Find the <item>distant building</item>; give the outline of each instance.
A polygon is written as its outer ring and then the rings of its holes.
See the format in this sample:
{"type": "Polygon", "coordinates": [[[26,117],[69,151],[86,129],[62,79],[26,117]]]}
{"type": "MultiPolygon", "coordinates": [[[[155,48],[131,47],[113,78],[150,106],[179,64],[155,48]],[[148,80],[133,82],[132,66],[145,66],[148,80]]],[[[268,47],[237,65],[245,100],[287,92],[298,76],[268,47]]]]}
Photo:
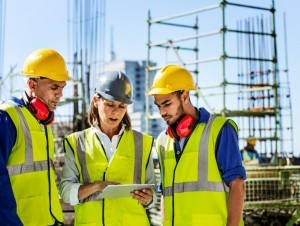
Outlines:
{"type": "MultiPolygon", "coordinates": [[[[133,91],[133,97],[134,101],[132,105],[129,105],[128,111],[130,114],[133,129],[144,132],[146,131],[146,121],[145,108],[146,110],[145,96],[147,91],[145,88],[145,75],[146,61],[138,61],[118,60],[114,60],[104,65],[103,67],[99,68],[99,76],[105,72],[115,70],[119,70],[125,73],[130,79],[133,85],[134,90],[133,91]]],[[[161,131],[165,129],[165,122],[159,118],[160,119],[150,120],[149,125],[149,134],[156,138],[161,131]]],[[[150,109],[157,111],[156,107],[152,101],[150,101],[150,109]]],[[[155,76],[151,76],[152,78],[155,76]]]]}

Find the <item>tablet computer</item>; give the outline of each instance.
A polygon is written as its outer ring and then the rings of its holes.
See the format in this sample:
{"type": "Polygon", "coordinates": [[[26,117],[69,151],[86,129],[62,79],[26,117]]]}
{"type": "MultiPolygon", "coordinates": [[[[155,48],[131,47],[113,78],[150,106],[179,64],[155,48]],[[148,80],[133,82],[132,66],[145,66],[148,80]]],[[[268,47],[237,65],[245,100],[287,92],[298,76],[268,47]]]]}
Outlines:
{"type": "Polygon", "coordinates": [[[153,184],[122,184],[118,185],[109,185],[100,193],[98,197],[99,199],[108,198],[114,198],[131,197],[131,194],[129,194],[135,190],[141,190],[145,188],[149,188],[153,190],[154,192],[155,188],[155,185],[153,184]]]}

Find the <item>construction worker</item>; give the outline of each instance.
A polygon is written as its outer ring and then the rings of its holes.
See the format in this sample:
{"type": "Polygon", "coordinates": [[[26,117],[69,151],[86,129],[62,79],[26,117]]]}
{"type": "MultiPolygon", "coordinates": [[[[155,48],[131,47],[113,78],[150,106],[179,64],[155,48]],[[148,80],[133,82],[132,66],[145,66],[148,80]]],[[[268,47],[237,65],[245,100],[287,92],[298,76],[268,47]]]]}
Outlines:
{"type": "Polygon", "coordinates": [[[167,123],[167,129],[159,135],[156,145],[160,162],[163,198],[162,203],[162,222],[164,226],[197,226],[201,225],[210,226],[230,226],[243,225],[242,216],[244,193],[244,180],[246,176],[239,152],[237,138],[237,126],[233,121],[210,113],[205,108],[196,108],[191,102],[189,91],[197,89],[192,76],[184,67],[173,65],[167,65],[155,74],[153,84],[147,95],[154,95],[154,102],[158,108],[161,116],[167,123]]]}
{"type": "Polygon", "coordinates": [[[52,49],[39,49],[30,54],[25,61],[22,72],[23,75],[27,76],[26,89],[21,98],[14,97],[0,105],[0,198],[1,202],[0,207],[0,225],[12,225],[16,226],[21,225],[39,226],[44,225],[61,225],[63,222],[63,215],[55,180],[54,161],[54,144],[53,137],[50,126],[54,119],[54,111],[57,107],[67,80],[71,80],[68,73],[64,59],[58,52],[52,49]]]}
{"type": "Polygon", "coordinates": [[[71,134],[64,139],[65,157],[65,162],[62,173],[60,185],[60,190],[62,198],[65,202],[74,205],[75,213],[75,225],[120,226],[126,225],[135,226],[146,226],[151,225],[145,210],[154,204],[155,194],[152,189],[143,189],[130,194],[126,197],[116,197],[100,199],[97,197],[107,185],[128,184],[156,184],[151,150],[153,145],[153,138],[149,136],[136,131],[132,130],[130,117],[127,111],[128,105],[132,103],[132,85],[128,77],[120,71],[112,71],[101,75],[95,89],[95,94],[92,98],[88,112],[88,121],[91,127],[85,130],[71,134]]]}
{"type": "Polygon", "coordinates": [[[244,165],[257,165],[261,163],[261,158],[256,149],[255,151],[256,139],[253,137],[251,136],[247,138],[247,145],[240,151],[242,160],[244,165]]]}

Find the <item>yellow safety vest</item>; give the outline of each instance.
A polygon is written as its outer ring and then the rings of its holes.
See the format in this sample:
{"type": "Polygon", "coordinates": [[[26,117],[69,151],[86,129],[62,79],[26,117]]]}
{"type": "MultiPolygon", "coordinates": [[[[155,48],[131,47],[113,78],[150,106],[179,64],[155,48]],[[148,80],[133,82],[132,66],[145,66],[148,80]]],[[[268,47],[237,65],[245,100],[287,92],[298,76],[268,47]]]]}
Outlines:
{"type": "Polygon", "coordinates": [[[237,131],[236,124],[232,121],[215,115],[211,115],[207,123],[201,123],[197,125],[188,140],[181,156],[178,162],[176,162],[174,147],[174,141],[168,136],[162,133],[158,139],[157,145],[158,155],[160,160],[164,200],[164,214],[165,218],[163,222],[163,226],[181,226],[185,225],[192,226],[225,226],[227,219],[227,199],[229,189],[222,179],[215,156],[215,149],[218,136],[225,122],[229,121],[237,131]]]}
{"type": "MultiPolygon", "coordinates": [[[[122,136],[111,160],[108,162],[105,152],[97,136],[91,127],[83,131],[74,133],[68,136],[65,140],[65,145],[69,145],[74,152],[76,162],[80,175],[80,183],[85,184],[92,183],[98,181],[115,181],[124,184],[138,184],[145,183],[147,162],[148,163],[153,143],[153,138],[133,130],[129,131],[125,130],[122,136]]],[[[84,200],[81,204],[75,205],[75,225],[112,226],[121,226],[125,225],[136,226],[146,226],[150,225],[146,212],[143,206],[136,200],[131,197],[125,198],[120,198],[97,200],[96,198],[99,193],[96,193],[84,200]]]]}
{"type": "Polygon", "coordinates": [[[26,107],[18,107],[13,101],[9,101],[1,105],[1,109],[5,110],[9,115],[15,126],[17,134],[16,141],[13,147],[7,163],[7,168],[10,178],[10,180],[17,206],[17,214],[24,225],[36,226],[53,225],[55,222],[54,216],[58,221],[63,222],[63,215],[55,179],[55,174],[53,161],[54,159],[54,146],[53,137],[50,126],[42,126],[27,109],[26,107]]]}
{"type": "Polygon", "coordinates": [[[246,161],[257,159],[256,155],[257,154],[253,153],[252,158],[250,157],[247,150],[244,149],[240,152],[242,152],[243,160],[247,160],[246,161]]]}

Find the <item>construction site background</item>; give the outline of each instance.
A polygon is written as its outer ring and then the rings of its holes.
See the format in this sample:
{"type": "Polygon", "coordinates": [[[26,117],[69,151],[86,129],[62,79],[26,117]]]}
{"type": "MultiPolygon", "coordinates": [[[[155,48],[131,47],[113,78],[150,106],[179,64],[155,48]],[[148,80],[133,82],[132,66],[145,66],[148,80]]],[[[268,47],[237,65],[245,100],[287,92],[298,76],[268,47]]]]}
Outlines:
{"type": "MultiPolygon", "coordinates": [[[[85,119],[87,106],[93,93],[93,86],[99,77],[107,70],[123,70],[132,80],[136,88],[135,97],[137,101],[129,111],[136,129],[157,137],[164,125],[150,97],[143,95],[152,83],[153,75],[165,64],[170,63],[183,65],[192,73],[200,90],[191,93],[193,104],[207,108],[212,113],[220,114],[236,121],[239,127],[239,144],[242,148],[249,135],[257,139],[257,148],[263,159],[263,165],[247,167],[246,196],[244,215],[246,225],[297,225],[300,213],[299,207],[300,185],[299,158],[295,156],[293,131],[295,126],[292,115],[292,106],[287,51],[279,52],[278,37],[285,41],[287,32],[283,29],[279,34],[277,28],[275,0],[248,2],[238,0],[228,1],[211,1],[217,4],[209,5],[173,15],[164,15],[159,18],[152,18],[152,12],[148,11],[147,28],[147,59],[139,59],[142,63],[117,60],[113,44],[113,31],[111,37],[110,62],[105,59],[105,1],[80,0],[78,1],[68,1],[68,64],[74,80],[66,88],[66,94],[56,115],[56,122],[52,126],[55,138],[57,183],[64,163],[62,140],[70,133],[84,129],[88,126],[85,119]]],[[[10,94],[17,96],[21,93],[17,86],[20,82],[20,75],[15,72],[15,66],[11,66],[7,76],[0,79],[1,96],[8,82],[10,94]]],[[[73,208],[66,204],[62,203],[65,214],[66,225],[72,225],[74,217],[73,208]]],[[[154,226],[160,224],[159,203],[148,212],[154,226]]],[[[1,38],[0,49],[0,66],[2,65],[3,47],[3,38],[1,38]]],[[[4,34],[4,28],[0,22],[0,35],[4,34]]],[[[1,1],[0,13],[5,11],[1,1]]],[[[159,172],[157,166],[156,174],[159,183],[159,172]]],[[[2,20],[5,13],[0,16],[2,20]]]]}

